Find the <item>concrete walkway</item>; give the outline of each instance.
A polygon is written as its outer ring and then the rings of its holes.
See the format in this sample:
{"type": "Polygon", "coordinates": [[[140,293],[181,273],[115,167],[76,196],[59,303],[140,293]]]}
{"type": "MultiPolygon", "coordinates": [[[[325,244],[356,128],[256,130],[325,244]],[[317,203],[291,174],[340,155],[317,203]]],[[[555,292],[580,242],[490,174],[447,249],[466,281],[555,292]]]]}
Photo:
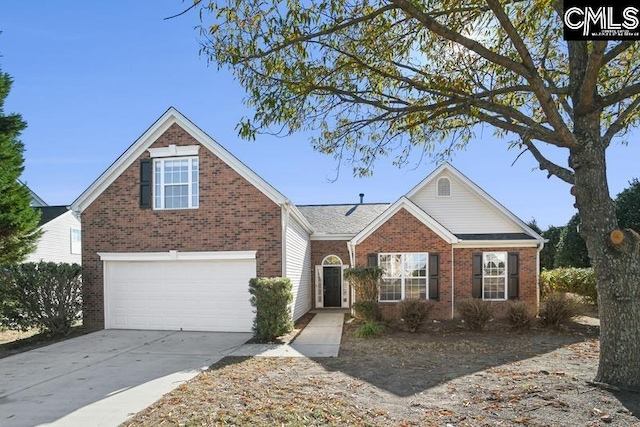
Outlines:
{"type": "Polygon", "coordinates": [[[233,356],[285,357],[306,357],[310,358],[337,357],[339,353],[342,331],[344,320],[344,313],[321,313],[316,314],[309,324],[306,326],[290,345],[286,344],[245,344],[229,355],[233,356]]]}

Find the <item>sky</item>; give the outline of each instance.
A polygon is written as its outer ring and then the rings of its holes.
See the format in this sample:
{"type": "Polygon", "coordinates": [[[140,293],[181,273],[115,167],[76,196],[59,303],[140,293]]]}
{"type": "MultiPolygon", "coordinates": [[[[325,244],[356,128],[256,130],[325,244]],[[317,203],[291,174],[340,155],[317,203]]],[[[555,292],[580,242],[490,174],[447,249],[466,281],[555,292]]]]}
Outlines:
{"type": "MultiPolygon", "coordinates": [[[[199,55],[198,14],[191,13],[169,20],[162,19],[180,12],[187,6],[181,0],[149,0],[96,2],[28,0],[3,2],[0,21],[0,69],[12,76],[14,84],[5,104],[5,113],[18,112],[29,125],[20,138],[25,145],[25,170],[21,179],[50,205],[69,205],[170,106],[175,107],[253,170],[296,204],[354,203],[359,201],[358,193],[365,193],[365,202],[393,202],[416,185],[437,166],[430,160],[415,161],[402,168],[393,167],[391,158],[376,163],[373,178],[354,178],[349,165],[339,165],[333,157],[313,151],[309,141],[310,135],[301,133],[284,138],[260,136],[253,142],[239,138],[235,127],[242,117],[252,114],[243,104],[244,92],[229,70],[218,68],[199,55]]],[[[507,141],[494,139],[489,127],[481,130],[465,150],[457,152],[450,160],[453,165],[523,220],[535,219],[543,229],[551,225],[564,225],[575,212],[569,185],[537,169],[534,161],[527,152],[512,165],[520,152],[507,149],[507,141]]],[[[608,150],[608,176],[612,197],[623,190],[632,178],[640,177],[640,144],[623,145],[617,142],[608,150]]],[[[548,154],[565,167],[567,153],[557,148],[548,154]]],[[[634,130],[627,138],[633,142],[640,133],[634,130]]]]}

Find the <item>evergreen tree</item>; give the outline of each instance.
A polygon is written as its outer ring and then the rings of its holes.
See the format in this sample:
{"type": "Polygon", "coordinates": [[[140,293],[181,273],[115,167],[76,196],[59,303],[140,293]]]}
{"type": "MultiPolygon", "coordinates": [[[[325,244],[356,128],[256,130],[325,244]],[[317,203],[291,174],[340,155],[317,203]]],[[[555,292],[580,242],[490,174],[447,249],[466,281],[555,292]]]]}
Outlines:
{"type": "Polygon", "coordinates": [[[19,114],[4,114],[4,102],[9,93],[12,81],[9,75],[0,71],[0,171],[0,234],[0,264],[21,262],[27,254],[33,251],[41,233],[38,229],[39,213],[30,206],[31,194],[27,187],[20,183],[18,179],[24,170],[23,145],[17,136],[27,126],[19,114]]]}
{"type": "Polygon", "coordinates": [[[616,213],[620,228],[631,228],[640,234],[640,183],[637,178],[631,181],[629,187],[625,189],[617,196],[615,201],[616,205],[616,213]]]}
{"type": "Polygon", "coordinates": [[[545,269],[549,270],[554,268],[554,264],[556,255],[556,249],[559,242],[563,227],[549,226],[549,228],[541,233],[543,237],[548,240],[540,254],[540,265],[541,269],[545,269]]]}
{"type": "Polygon", "coordinates": [[[557,245],[554,264],[555,267],[573,267],[582,268],[591,266],[590,260],[585,241],[579,233],[579,228],[581,221],[580,216],[577,212],[569,221],[567,225],[561,230],[559,241],[557,245]]]}

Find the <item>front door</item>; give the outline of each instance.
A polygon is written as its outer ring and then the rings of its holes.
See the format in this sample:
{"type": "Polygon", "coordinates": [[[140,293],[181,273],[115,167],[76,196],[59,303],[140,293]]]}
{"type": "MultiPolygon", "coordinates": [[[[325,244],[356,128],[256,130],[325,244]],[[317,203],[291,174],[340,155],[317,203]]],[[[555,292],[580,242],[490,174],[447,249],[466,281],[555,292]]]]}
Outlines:
{"type": "Polygon", "coordinates": [[[324,307],[341,307],[341,278],[342,270],[340,266],[323,267],[324,307]]]}

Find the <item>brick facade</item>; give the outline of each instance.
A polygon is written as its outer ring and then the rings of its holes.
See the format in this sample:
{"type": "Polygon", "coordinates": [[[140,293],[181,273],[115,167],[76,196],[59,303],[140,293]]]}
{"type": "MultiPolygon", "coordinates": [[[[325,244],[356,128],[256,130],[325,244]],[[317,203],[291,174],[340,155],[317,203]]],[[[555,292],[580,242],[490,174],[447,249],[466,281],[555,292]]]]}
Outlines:
{"type": "MultiPolygon", "coordinates": [[[[372,253],[397,252],[419,252],[440,253],[439,294],[440,298],[430,316],[437,319],[446,319],[451,318],[452,295],[451,284],[451,245],[445,241],[406,210],[401,209],[356,247],[356,265],[367,265],[367,254],[372,253]]],[[[536,260],[537,248],[460,248],[454,249],[454,294],[455,300],[472,297],[472,255],[479,252],[490,251],[519,252],[519,299],[527,302],[532,308],[532,312],[537,312],[536,260]]],[[[398,318],[399,304],[395,302],[380,302],[380,306],[384,319],[398,318]]],[[[496,304],[506,306],[502,301],[496,304]]]]}
{"type": "MultiPolygon", "coordinates": [[[[199,152],[199,209],[193,209],[159,211],[139,208],[140,182],[139,158],[129,167],[94,201],[82,213],[82,247],[84,307],[84,324],[91,327],[104,327],[103,268],[97,252],[163,252],[171,250],[186,251],[228,251],[257,250],[257,275],[262,276],[281,276],[282,241],[281,208],[260,191],[202,145],[199,152]]],[[[172,145],[196,145],[197,141],[175,123],[152,144],[152,149],[172,145]]],[[[146,151],[140,158],[148,158],[150,154],[146,151]]]]}

